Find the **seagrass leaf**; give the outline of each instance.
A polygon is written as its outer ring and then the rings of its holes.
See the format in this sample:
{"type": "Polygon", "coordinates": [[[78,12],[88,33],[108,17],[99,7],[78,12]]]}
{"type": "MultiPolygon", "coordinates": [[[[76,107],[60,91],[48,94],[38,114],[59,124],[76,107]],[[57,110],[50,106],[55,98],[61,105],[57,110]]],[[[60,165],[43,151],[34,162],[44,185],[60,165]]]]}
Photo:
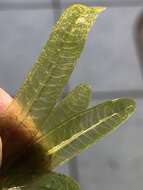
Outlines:
{"type": "Polygon", "coordinates": [[[25,118],[29,114],[30,114],[37,127],[40,128],[40,127],[50,113],[56,102],[59,98],[62,92],[64,87],[67,82],[82,51],[89,31],[94,22],[99,14],[104,10],[104,8],[98,7],[93,8],[78,4],[76,4],[65,10],[63,14],[57,23],[52,32],[48,41],[42,51],[42,52],[32,70],[28,75],[26,80],[18,92],[15,100],[21,105],[22,109],[22,114],[21,120],[25,118]]]}
{"type": "Polygon", "coordinates": [[[60,125],[46,135],[41,141],[47,150],[47,154],[51,157],[51,161],[50,170],[70,159],[81,152],[83,150],[87,148],[92,144],[104,136],[117,127],[126,120],[132,115],[135,109],[135,101],[128,99],[116,99],[114,100],[105,102],[78,114],[71,119],[60,125]]]}
{"type": "Polygon", "coordinates": [[[5,186],[3,186],[2,190],[79,190],[79,187],[77,183],[71,178],[67,176],[62,174],[59,174],[52,172],[49,173],[41,175],[43,176],[31,177],[31,182],[27,184],[25,183],[22,184],[24,185],[16,186],[14,185],[19,184],[18,181],[20,177],[22,177],[24,182],[24,179],[26,177],[21,175],[23,174],[17,175],[17,176],[12,182],[11,180],[11,185],[9,184],[10,185],[5,184],[5,186]]]}
{"type": "Polygon", "coordinates": [[[73,179],[62,174],[51,173],[48,175],[49,174],[45,175],[44,175],[41,177],[28,187],[26,187],[22,190],[79,190],[79,186],[73,179]]]}
{"type": "Polygon", "coordinates": [[[89,85],[84,84],[80,84],[73,90],[61,101],[59,103],[52,111],[48,118],[44,123],[42,127],[43,131],[47,132],[46,133],[52,130],[61,123],[69,119],[79,112],[83,111],[84,110],[88,107],[90,101],[91,95],[91,89],[89,86],[89,85]]]}

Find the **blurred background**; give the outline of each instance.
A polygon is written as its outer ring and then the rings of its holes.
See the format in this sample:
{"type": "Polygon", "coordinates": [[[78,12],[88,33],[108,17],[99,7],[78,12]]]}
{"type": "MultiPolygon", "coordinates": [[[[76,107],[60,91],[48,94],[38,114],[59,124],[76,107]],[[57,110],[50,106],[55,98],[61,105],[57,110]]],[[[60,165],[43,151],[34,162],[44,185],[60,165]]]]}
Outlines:
{"type": "Polygon", "coordinates": [[[109,7],[98,19],[91,31],[82,55],[69,83],[68,90],[69,90],[79,83],[84,82],[91,84],[94,90],[92,104],[96,104],[104,100],[121,97],[128,97],[135,98],[137,103],[137,110],[135,115],[125,124],[115,132],[104,139],[69,163],[57,170],[72,176],[79,181],[82,190],[140,190],[143,186],[143,43],[143,0],[83,0],[79,1],[71,0],[5,0],[0,0],[0,86],[14,96],[24,79],[27,72],[31,67],[35,61],[43,45],[48,38],[53,26],[57,19],[64,9],[74,2],[78,2],[93,6],[100,5],[109,7]]]}

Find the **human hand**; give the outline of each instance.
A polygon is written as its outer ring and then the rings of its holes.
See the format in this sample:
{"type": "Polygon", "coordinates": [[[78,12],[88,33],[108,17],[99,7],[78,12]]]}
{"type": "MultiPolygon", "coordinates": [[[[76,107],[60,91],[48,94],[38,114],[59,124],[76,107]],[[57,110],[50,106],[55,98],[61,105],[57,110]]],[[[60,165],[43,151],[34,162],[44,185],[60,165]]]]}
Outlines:
{"type": "MultiPolygon", "coordinates": [[[[5,91],[1,88],[0,89],[0,114],[3,113],[4,113],[4,112],[10,104],[12,101],[13,100],[11,96],[5,91]]],[[[2,163],[2,141],[0,136],[0,167],[2,163]]]]}
{"type": "Polygon", "coordinates": [[[1,88],[0,89],[0,113],[4,112],[8,106],[9,106],[13,99],[8,93],[1,88]]]}

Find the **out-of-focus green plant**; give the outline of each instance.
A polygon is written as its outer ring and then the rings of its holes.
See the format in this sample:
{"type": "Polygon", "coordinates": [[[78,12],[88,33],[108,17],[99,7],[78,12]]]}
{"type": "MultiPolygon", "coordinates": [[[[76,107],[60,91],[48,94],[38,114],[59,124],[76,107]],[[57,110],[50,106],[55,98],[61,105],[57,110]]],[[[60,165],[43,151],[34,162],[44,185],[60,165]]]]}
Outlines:
{"type": "Polygon", "coordinates": [[[135,102],[127,98],[118,99],[107,101],[96,106],[87,109],[91,95],[91,88],[86,84],[81,84],[76,87],[63,99],[60,98],[79,57],[82,51],[89,31],[97,17],[105,8],[99,7],[88,7],[80,4],[76,4],[65,10],[63,14],[57,23],[52,32],[48,41],[43,49],[41,54],[32,70],[28,75],[23,85],[17,93],[13,102],[1,117],[2,129],[4,129],[2,143],[4,138],[4,152],[1,170],[1,189],[7,189],[17,187],[16,189],[35,190],[76,190],[80,187],[71,179],[61,174],[57,174],[51,171],[75,156],[117,127],[131,116],[135,109],[135,102]],[[5,135],[6,128],[10,135],[5,135]],[[10,125],[10,127],[4,127],[10,125]]]}

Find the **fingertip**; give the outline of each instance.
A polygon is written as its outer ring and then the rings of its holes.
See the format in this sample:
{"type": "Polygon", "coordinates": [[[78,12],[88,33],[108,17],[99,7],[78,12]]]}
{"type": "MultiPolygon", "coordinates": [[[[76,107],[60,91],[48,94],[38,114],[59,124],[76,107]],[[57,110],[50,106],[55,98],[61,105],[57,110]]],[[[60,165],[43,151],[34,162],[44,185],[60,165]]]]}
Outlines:
{"type": "Polygon", "coordinates": [[[0,113],[4,111],[5,111],[5,110],[9,105],[12,101],[13,100],[11,96],[4,90],[1,88],[0,89],[0,113]]]}

